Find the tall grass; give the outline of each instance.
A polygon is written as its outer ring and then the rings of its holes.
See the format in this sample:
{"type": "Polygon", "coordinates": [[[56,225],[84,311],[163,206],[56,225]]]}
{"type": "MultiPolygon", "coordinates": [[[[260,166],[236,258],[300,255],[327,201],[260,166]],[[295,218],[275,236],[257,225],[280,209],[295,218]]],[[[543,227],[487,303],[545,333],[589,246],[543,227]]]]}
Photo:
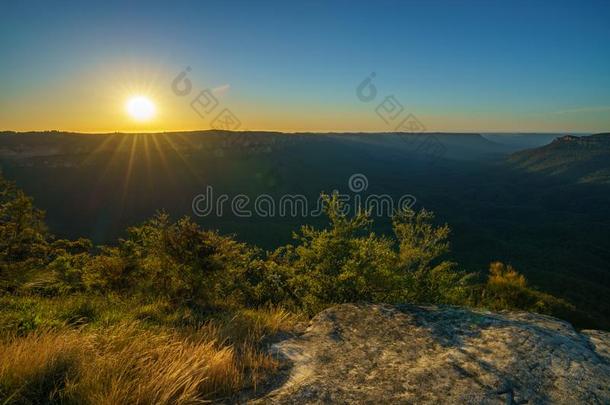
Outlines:
{"type": "Polygon", "coordinates": [[[261,348],[260,342],[268,335],[292,328],[295,320],[293,316],[281,310],[270,309],[266,310],[243,310],[229,320],[209,322],[197,328],[146,327],[142,321],[132,320],[93,329],[68,327],[38,330],[24,335],[5,336],[0,345],[0,403],[66,403],[111,404],[123,403],[138,404],[184,404],[197,403],[216,398],[229,397],[244,388],[254,387],[277,368],[278,363],[261,348]]]}
{"type": "Polygon", "coordinates": [[[67,331],[63,333],[36,332],[24,337],[14,337],[0,346],[0,403],[35,403],[47,400],[52,402],[59,399],[61,389],[67,380],[75,377],[78,373],[84,359],[85,349],[77,331],[67,331]]]}

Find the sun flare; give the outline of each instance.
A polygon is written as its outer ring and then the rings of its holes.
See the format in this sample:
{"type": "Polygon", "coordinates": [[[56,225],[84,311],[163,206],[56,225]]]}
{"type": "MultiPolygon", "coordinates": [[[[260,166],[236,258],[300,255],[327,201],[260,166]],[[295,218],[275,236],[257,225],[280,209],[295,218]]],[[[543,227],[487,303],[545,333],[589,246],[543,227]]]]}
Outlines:
{"type": "Polygon", "coordinates": [[[126,108],[127,112],[131,118],[137,121],[148,121],[154,117],[156,111],[154,103],[148,98],[144,96],[134,96],[129,99],[126,104],[126,108]]]}

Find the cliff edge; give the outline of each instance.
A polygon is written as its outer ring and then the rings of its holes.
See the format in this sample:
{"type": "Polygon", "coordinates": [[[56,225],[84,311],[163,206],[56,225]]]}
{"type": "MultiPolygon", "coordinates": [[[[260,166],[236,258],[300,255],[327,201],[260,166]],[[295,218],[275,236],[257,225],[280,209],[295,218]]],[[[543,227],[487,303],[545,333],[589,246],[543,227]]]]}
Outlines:
{"type": "Polygon", "coordinates": [[[314,403],[482,403],[496,404],[577,403],[610,403],[610,333],[599,331],[577,331],[568,323],[551,317],[529,313],[513,312],[494,313],[457,307],[440,307],[434,306],[345,304],[326,309],[313,319],[304,334],[275,344],[271,349],[287,364],[274,389],[256,402],[281,404],[314,403]]]}

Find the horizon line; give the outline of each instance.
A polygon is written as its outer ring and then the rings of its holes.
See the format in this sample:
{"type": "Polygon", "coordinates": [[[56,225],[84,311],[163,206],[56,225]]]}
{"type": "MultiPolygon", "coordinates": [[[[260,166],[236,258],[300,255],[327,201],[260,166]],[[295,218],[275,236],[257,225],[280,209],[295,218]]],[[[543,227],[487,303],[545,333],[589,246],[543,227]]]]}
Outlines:
{"type": "Polygon", "coordinates": [[[491,134],[510,134],[535,135],[533,134],[545,135],[566,134],[591,135],[610,132],[610,130],[606,131],[597,131],[593,132],[589,131],[584,132],[576,131],[529,131],[525,130],[519,131],[436,131],[411,132],[389,131],[287,131],[265,130],[235,130],[213,129],[175,130],[133,131],[80,131],[66,130],[49,129],[45,130],[25,130],[21,131],[11,130],[0,130],[1,134],[10,133],[18,134],[35,133],[67,133],[85,135],[138,134],[161,134],[184,133],[207,132],[261,133],[284,134],[288,135],[307,134],[334,134],[338,135],[345,134],[359,135],[374,134],[415,134],[419,135],[426,134],[476,134],[480,135],[491,134]]]}

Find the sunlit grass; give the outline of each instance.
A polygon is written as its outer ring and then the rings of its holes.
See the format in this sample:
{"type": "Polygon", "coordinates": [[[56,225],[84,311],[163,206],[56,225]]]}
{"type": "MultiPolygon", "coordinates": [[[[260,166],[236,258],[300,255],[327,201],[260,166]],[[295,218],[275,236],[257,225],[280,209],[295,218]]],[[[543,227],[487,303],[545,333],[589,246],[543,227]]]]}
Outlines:
{"type": "Polygon", "coordinates": [[[243,389],[256,389],[280,364],[265,351],[265,339],[279,332],[292,332],[299,318],[281,309],[244,309],[223,313],[203,322],[185,307],[175,307],[163,300],[140,305],[114,297],[74,297],[2,299],[4,323],[12,313],[13,323],[6,323],[0,342],[0,404],[53,402],[97,404],[169,404],[196,403],[208,400],[231,397],[243,389]],[[28,323],[27,328],[17,322],[21,317],[28,323]]]}

